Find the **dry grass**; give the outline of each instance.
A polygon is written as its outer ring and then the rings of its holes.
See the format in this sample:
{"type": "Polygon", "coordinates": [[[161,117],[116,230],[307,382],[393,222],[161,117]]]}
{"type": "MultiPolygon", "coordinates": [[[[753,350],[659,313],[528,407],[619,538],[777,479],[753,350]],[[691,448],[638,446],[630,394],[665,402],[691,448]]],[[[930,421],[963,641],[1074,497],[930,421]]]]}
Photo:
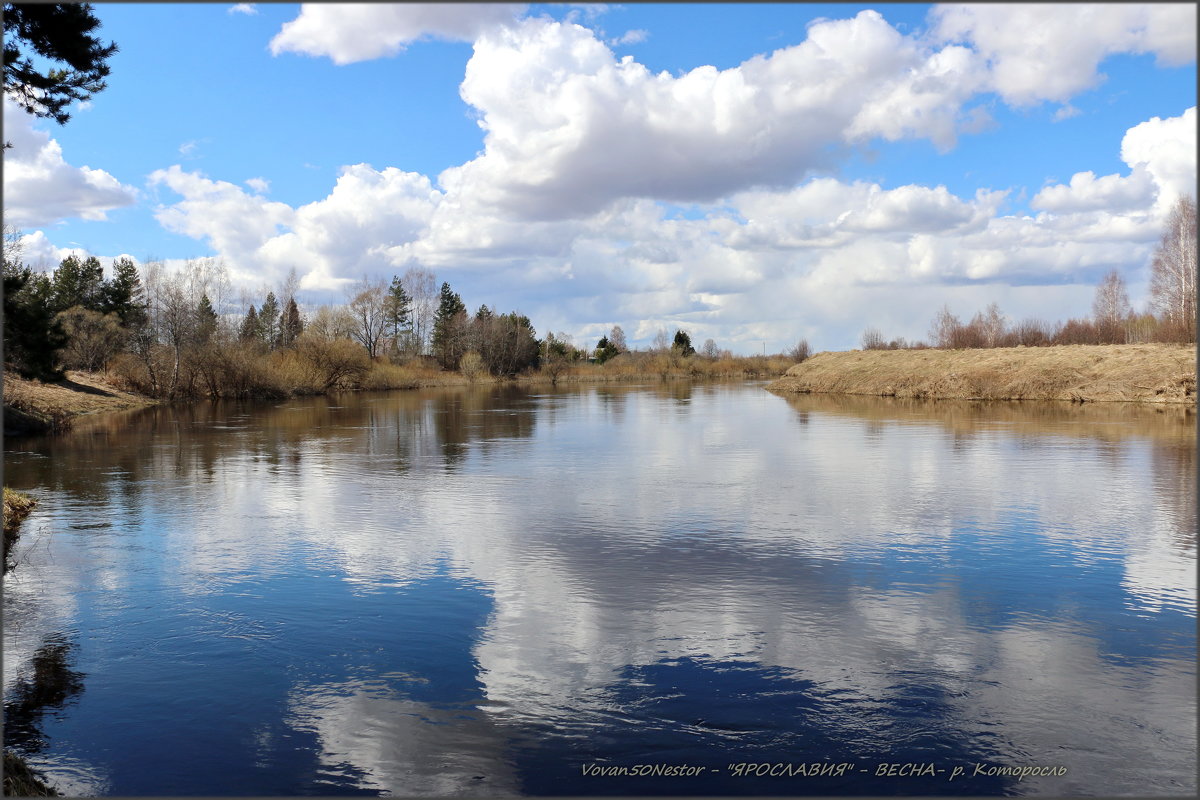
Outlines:
{"type": "Polygon", "coordinates": [[[29,797],[52,797],[59,796],[58,792],[46,785],[21,757],[5,749],[3,757],[3,792],[4,796],[29,797]]]}
{"type": "Polygon", "coordinates": [[[32,511],[36,504],[36,500],[22,493],[4,487],[3,492],[3,557],[6,564],[9,547],[18,537],[20,524],[32,511]]]}
{"type": "Polygon", "coordinates": [[[69,428],[71,419],[81,415],[143,407],[156,403],[150,397],[120,389],[103,374],[68,371],[63,381],[51,383],[25,379],[5,370],[3,394],[6,433],[61,431],[69,428]]]}
{"type": "Polygon", "coordinates": [[[1062,400],[1101,402],[1196,403],[1196,345],[1134,344],[1130,345],[1076,345],[1029,348],[1001,348],[981,350],[906,350],[823,352],[794,367],[768,388],[779,393],[827,393],[888,396],[907,398],[1002,400],[1062,400]]]}

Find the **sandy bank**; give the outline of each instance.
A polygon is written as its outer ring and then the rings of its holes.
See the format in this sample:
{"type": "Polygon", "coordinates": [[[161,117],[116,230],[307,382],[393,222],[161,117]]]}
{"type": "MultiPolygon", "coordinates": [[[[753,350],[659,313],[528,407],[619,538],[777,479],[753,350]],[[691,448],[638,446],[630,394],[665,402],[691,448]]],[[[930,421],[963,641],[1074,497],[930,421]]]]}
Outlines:
{"type": "Polygon", "coordinates": [[[997,400],[1059,400],[1097,402],[1196,403],[1196,345],[1138,344],[1132,345],[1075,345],[1051,347],[956,350],[890,350],[823,352],[794,367],[767,388],[777,393],[822,393],[887,396],[908,398],[997,400]]]}

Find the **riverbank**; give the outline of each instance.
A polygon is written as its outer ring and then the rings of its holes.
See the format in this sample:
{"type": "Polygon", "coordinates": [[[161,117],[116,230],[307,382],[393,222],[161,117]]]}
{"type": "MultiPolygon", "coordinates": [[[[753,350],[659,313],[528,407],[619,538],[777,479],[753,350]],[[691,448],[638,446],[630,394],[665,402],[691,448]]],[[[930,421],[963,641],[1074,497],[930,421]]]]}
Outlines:
{"type": "Polygon", "coordinates": [[[19,534],[20,524],[32,511],[36,504],[36,500],[20,492],[4,487],[3,492],[3,550],[2,555],[4,571],[7,571],[8,555],[11,546],[16,540],[19,534]]]}
{"type": "MultiPolygon", "coordinates": [[[[490,385],[512,382],[539,385],[687,380],[767,379],[780,376],[791,363],[784,356],[757,356],[717,359],[648,353],[633,353],[620,356],[603,365],[575,363],[549,366],[511,378],[483,374],[470,376],[419,363],[400,365],[377,361],[359,375],[330,382],[326,389],[282,370],[263,376],[246,392],[251,397],[278,398],[349,391],[389,391],[453,386],[490,385]]],[[[67,432],[84,416],[143,408],[164,402],[137,391],[127,377],[115,374],[68,371],[64,380],[53,383],[26,380],[7,370],[4,374],[4,430],[5,436],[67,432]]]]}
{"type": "Polygon", "coordinates": [[[154,398],[120,388],[102,374],[73,371],[67,371],[63,380],[51,383],[25,379],[6,369],[3,390],[4,436],[67,431],[75,418],[86,415],[145,407],[158,403],[154,398]]]}
{"type": "Polygon", "coordinates": [[[789,370],[767,388],[779,394],[812,393],[889,396],[898,398],[996,400],[1062,400],[1084,402],[1196,403],[1196,345],[1153,344],[1079,345],[958,350],[880,350],[819,353],[789,370]]]}

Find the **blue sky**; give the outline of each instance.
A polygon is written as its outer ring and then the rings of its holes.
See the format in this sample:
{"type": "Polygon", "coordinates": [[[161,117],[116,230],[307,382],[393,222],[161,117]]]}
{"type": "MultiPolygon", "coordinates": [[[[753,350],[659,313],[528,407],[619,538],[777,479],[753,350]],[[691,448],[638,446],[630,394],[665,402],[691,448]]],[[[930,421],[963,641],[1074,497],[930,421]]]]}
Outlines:
{"type": "Polygon", "coordinates": [[[619,323],[634,345],[648,345],[659,328],[681,328],[739,353],[784,349],[806,337],[816,350],[853,348],[869,324],[891,337],[921,338],[942,303],[966,318],[994,299],[1013,322],[1031,316],[1051,320],[1087,314],[1099,275],[1118,268],[1136,305],[1145,300],[1146,267],[1167,209],[1182,192],[1195,193],[1195,7],[1190,5],[931,6],[920,4],[805,4],[447,5],[143,4],[97,4],[102,36],[119,44],[108,87],[62,126],[5,108],[5,220],[24,231],[26,260],[49,268],[70,251],[160,259],[220,258],[241,293],[228,312],[278,286],[291,267],[302,277],[302,303],[341,302],[348,282],[426,268],[460,292],[467,304],[526,312],[540,334],[553,329],[588,344],[619,323]]]}

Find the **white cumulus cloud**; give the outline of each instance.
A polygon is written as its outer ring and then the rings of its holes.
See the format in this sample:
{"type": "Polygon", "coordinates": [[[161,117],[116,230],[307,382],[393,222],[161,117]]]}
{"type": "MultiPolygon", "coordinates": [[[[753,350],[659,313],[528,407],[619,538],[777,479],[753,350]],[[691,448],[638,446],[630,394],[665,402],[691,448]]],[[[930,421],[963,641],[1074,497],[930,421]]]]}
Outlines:
{"type": "Polygon", "coordinates": [[[1066,103],[1073,95],[1096,86],[1104,79],[1097,67],[1107,56],[1120,53],[1153,53],[1163,65],[1178,66],[1196,60],[1196,6],[1192,4],[1115,4],[1031,3],[1027,4],[973,4],[936,6],[931,12],[935,42],[966,42],[990,67],[990,86],[1009,103],[1024,107],[1045,101],[1066,103]]]}
{"type": "Polygon", "coordinates": [[[315,56],[327,56],[339,65],[397,54],[409,44],[423,37],[460,41],[472,41],[488,28],[509,23],[525,10],[524,4],[478,3],[304,3],[297,19],[287,22],[269,44],[272,53],[295,52],[315,56]]]}
{"type": "Polygon", "coordinates": [[[137,190],[123,184],[106,171],[85,166],[77,167],[66,162],[60,144],[47,133],[34,127],[33,118],[6,98],[3,102],[4,136],[13,147],[4,151],[3,177],[5,222],[23,228],[47,226],[69,218],[104,220],[108,211],[136,203],[137,190]]]}

